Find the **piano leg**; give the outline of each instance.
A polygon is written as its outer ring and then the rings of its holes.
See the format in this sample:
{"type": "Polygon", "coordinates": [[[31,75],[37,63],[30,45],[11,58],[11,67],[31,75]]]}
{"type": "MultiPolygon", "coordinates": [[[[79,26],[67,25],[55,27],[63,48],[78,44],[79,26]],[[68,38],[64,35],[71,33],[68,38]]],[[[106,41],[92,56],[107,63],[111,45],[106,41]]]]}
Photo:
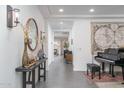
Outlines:
{"type": "Polygon", "coordinates": [[[102,62],[102,72],[105,73],[105,69],[103,68],[105,68],[105,64],[106,63],[102,62]]]}
{"type": "Polygon", "coordinates": [[[124,66],[122,66],[122,71],[123,81],[124,79],[124,66]]]}
{"type": "Polygon", "coordinates": [[[111,74],[111,64],[109,64],[109,74],[111,74]]]}
{"type": "Polygon", "coordinates": [[[88,66],[87,69],[87,75],[89,75],[88,70],[88,66]]]}
{"type": "Polygon", "coordinates": [[[92,80],[93,79],[94,75],[93,69],[92,68],[91,75],[92,80]]]}
{"type": "Polygon", "coordinates": [[[122,84],[124,84],[124,66],[122,66],[122,70],[123,80],[122,84]]]}
{"type": "Polygon", "coordinates": [[[101,79],[101,71],[99,69],[99,79],[101,79]]]}
{"type": "Polygon", "coordinates": [[[112,77],[115,77],[114,72],[114,65],[110,65],[112,66],[112,77]]]}

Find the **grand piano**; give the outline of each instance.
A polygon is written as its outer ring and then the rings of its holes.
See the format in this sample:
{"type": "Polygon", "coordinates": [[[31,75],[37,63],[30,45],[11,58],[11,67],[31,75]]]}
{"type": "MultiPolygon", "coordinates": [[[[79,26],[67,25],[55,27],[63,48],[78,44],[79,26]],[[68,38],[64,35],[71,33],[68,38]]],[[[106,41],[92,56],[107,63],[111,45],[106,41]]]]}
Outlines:
{"type": "Polygon", "coordinates": [[[95,55],[95,59],[96,61],[101,63],[102,69],[103,74],[105,71],[105,64],[109,64],[109,73],[113,76],[111,77],[115,77],[114,72],[114,66],[120,66],[122,69],[122,73],[123,79],[124,81],[124,48],[107,48],[109,49],[105,49],[104,52],[98,52],[96,57],[95,55]]]}

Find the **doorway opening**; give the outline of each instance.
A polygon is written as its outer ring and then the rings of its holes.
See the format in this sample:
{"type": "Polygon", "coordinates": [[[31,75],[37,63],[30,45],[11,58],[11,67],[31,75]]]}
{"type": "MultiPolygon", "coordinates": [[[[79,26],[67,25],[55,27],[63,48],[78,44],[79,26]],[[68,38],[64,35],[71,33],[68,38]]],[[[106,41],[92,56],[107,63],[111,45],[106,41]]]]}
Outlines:
{"type": "Polygon", "coordinates": [[[70,45],[69,41],[69,37],[70,33],[68,32],[54,32],[54,59],[55,59],[60,56],[64,58],[62,59],[64,59],[66,63],[72,63],[72,57],[73,59],[72,55],[72,51],[69,50],[70,45]]]}

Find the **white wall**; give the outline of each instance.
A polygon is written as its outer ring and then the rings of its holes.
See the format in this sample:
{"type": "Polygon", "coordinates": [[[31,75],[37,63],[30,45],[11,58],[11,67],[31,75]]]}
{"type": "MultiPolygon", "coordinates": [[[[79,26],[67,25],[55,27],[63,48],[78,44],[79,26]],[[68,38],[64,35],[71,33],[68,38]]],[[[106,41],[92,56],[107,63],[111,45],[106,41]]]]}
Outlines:
{"type": "Polygon", "coordinates": [[[54,33],[51,28],[49,24],[47,26],[47,40],[48,46],[47,44],[48,50],[47,52],[49,53],[47,53],[48,57],[48,68],[49,70],[49,66],[54,60],[54,33]]]}
{"type": "Polygon", "coordinates": [[[68,41],[69,43],[69,50],[72,51],[73,45],[72,32],[71,30],[69,33],[68,41]]]}
{"type": "Polygon", "coordinates": [[[91,58],[91,49],[90,44],[91,46],[90,38],[90,34],[91,36],[90,31],[90,21],[88,20],[83,20],[79,21],[75,21],[74,24],[74,25],[72,29],[72,33],[73,43],[74,43],[73,46],[73,64],[74,70],[85,70],[86,66],[86,63],[89,62],[90,62],[91,58]]]}
{"type": "MultiPolygon", "coordinates": [[[[23,30],[21,26],[19,24],[18,26],[13,28],[14,29],[8,29],[6,25],[6,6],[0,6],[0,75],[0,87],[22,87],[22,74],[20,73],[15,72],[15,68],[21,65],[22,61],[23,50],[24,48],[24,43],[23,30]]],[[[25,25],[25,24],[28,19],[29,18],[33,17],[36,21],[37,22],[39,31],[41,30],[44,31],[44,20],[41,14],[36,6],[14,6],[12,7],[20,9],[20,20],[21,24],[25,25]]],[[[33,53],[35,56],[40,47],[40,44],[39,44],[37,49],[33,53]]]]}
{"type": "Polygon", "coordinates": [[[86,64],[92,62],[91,47],[91,24],[90,26],[91,21],[94,22],[124,22],[124,19],[93,19],[95,20],[91,19],[93,20],[89,19],[79,19],[81,20],[76,20],[74,21],[74,25],[72,29],[72,38],[74,42],[72,43],[74,43],[73,46],[73,67],[74,71],[86,71],[86,64]]]}

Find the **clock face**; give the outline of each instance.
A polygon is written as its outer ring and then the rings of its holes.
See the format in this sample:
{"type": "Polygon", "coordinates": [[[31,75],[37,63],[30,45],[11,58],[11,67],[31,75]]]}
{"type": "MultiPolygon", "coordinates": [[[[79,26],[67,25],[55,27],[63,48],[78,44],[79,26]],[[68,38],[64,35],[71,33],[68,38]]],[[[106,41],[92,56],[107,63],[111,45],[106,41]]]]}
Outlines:
{"type": "Polygon", "coordinates": [[[28,25],[27,23],[28,29],[28,36],[29,40],[28,45],[30,50],[35,50],[38,42],[38,28],[35,20],[31,18],[31,19],[28,20],[28,25]]]}
{"type": "Polygon", "coordinates": [[[95,42],[99,48],[100,49],[105,49],[109,47],[114,41],[114,33],[110,28],[106,26],[104,26],[100,27],[97,31],[96,29],[95,36],[95,42]]]}

